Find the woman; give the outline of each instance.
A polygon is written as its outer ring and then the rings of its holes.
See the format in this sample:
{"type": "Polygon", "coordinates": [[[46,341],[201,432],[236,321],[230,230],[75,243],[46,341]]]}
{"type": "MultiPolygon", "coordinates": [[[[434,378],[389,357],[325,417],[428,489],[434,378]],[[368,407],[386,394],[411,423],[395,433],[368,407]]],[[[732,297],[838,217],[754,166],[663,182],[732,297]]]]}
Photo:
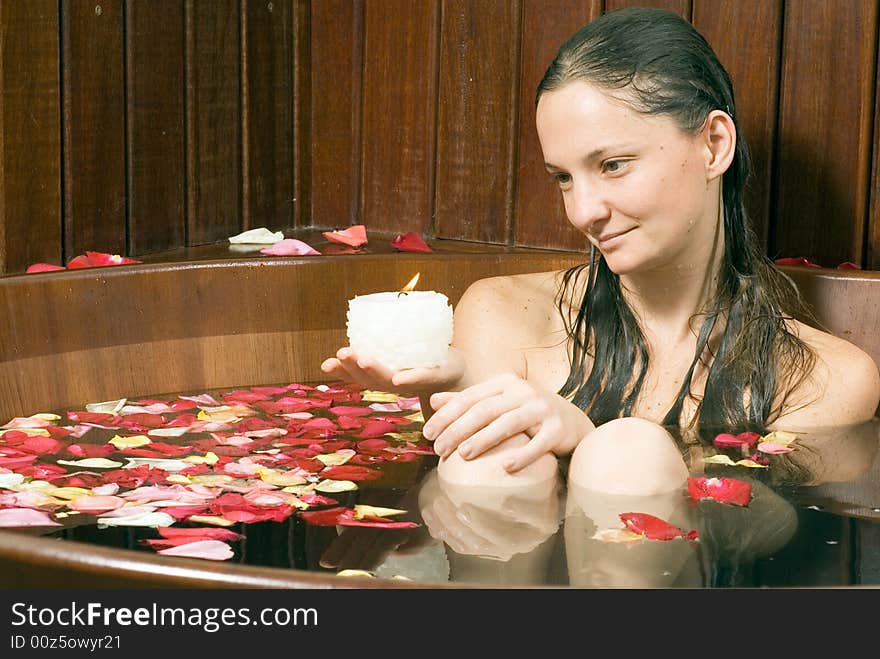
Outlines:
{"type": "MultiPolygon", "coordinates": [[[[596,452],[588,446],[591,435],[612,443],[631,434],[630,417],[687,429],[771,430],[854,424],[872,418],[880,399],[880,376],[872,359],[854,345],[792,319],[806,316],[794,287],[763,255],[748,225],[742,193],[750,168],[746,143],[739,133],[731,81],[708,43],[689,23],[667,11],[632,8],[609,13],[582,28],[562,46],[537,89],[536,124],[547,170],[562,192],[568,220],[586,236],[591,256],[583,266],[569,271],[490,278],[471,285],[457,305],[452,356],[442,367],[389,372],[344,349],[321,366],[326,373],[375,388],[424,394],[434,411],[423,430],[448,468],[462,469],[465,462],[490,464],[486,477],[553,468],[553,456],[572,456],[572,478],[589,461],[577,455],[596,452]]],[[[680,486],[681,472],[672,464],[666,486],[658,482],[647,489],[680,486]]],[[[586,473],[580,484],[591,486],[586,473]]]]}

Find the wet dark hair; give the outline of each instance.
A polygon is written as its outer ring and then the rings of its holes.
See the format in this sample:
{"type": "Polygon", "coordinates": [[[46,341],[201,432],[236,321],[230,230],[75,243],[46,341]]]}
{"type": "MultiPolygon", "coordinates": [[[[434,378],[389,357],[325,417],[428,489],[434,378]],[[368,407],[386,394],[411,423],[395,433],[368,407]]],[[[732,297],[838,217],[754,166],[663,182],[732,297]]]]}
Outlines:
{"type": "MultiPolygon", "coordinates": [[[[729,75],[704,37],[689,23],[676,14],[662,9],[629,8],[611,12],[584,26],[562,45],[538,86],[537,97],[580,80],[609,92],[642,114],[670,117],[687,134],[697,134],[712,110],[722,110],[732,117],[738,133],[734,159],[722,178],[724,252],[714,300],[697,315],[705,316],[699,331],[695,356],[676,398],[663,421],[664,425],[679,425],[696,366],[701,360],[709,366],[708,380],[696,414],[688,425],[738,428],[759,431],[780,414],[791,393],[811,372],[817,358],[807,345],[790,331],[786,322],[794,317],[816,323],[791,280],[775,268],[763,251],[749,223],[742,195],[751,167],[747,145],[738,126],[733,88],[729,75]],[[721,332],[716,348],[708,342],[714,330],[721,332]]],[[[571,341],[571,371],[559,392],[587,411],[596,425],[631,413],[643,385],[649,362],[647,346],[637,319],[623,297],[618,277],[593,250],[588,262],[565,271],[557,300],[571,341]],[[567,305],[580,285],[586,288],[573,322],[567,305]],[[592,369],[587,373],[587,357],[592,357],[592,369]]]]}

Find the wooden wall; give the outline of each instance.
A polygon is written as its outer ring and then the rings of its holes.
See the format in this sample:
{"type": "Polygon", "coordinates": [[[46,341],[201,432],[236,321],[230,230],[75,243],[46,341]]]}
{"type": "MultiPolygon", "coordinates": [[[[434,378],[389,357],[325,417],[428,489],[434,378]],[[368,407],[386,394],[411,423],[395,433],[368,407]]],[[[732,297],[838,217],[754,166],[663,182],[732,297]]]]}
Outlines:
{"type": "Polygon", "coordinates": [[[420,231],[430,237],[567,250],[580,250],[585,240],[567,226],[558,193],[544,172],[534,127],[534,89],[559,44],[581,25],[604,12],[632,4],[664,6],[691,20],[710,40],[734,79],[742,126],[752,148],[756,173],[749,190],[750,209],[770,256],[808,256],[829,267],[846,260],[880,270],[880,238],[877,57],[878,0],[358,0],[0,0],[0,273],[17,273],[36,261],[62,263],[87,250],[137,255],[220,241],[246,228],[265,226],[274,230],[364,224],[374,232],[420,231]]]}

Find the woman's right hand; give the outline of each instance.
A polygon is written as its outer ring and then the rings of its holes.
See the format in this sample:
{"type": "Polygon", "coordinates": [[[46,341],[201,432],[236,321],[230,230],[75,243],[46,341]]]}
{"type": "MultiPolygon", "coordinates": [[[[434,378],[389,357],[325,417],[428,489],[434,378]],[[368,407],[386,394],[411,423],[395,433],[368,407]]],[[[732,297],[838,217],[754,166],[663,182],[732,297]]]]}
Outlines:
{"type": "Polygon", "coordinates": [[[346,346],[338,350],[335,357],[328,358],[321,365],[321,370],[332,378],[356,383],[370,389],[408,395],[421,395],[443,390],[454,389],[464,378],[464,360],[457,350],[450,348],[446,360],[438,366],[429,368],[414,368],[391,370],[374,360],[356,355],[352,349],[346,346]]]}

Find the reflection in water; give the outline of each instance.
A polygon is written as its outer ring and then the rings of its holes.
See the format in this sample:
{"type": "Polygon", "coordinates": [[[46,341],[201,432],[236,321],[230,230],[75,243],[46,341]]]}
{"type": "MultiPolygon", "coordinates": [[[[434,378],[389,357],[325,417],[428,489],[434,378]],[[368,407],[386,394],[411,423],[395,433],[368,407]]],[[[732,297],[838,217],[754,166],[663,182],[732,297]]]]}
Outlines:
{"type": "MultiPolygon", "coordinates": [[[[246,539],[234,544],[234,561],[246,564],[318,571],[332,575],[344,569],[363,569],[379,577],[500,586],[567,586],[593,588],[710,588],[768,586],[834,586],[855,583],[880,585],[880,551],[867,544],[861,552],[852,543],[861,538],[880,538],[880,461],[877,456],[880,418],[854,427],[799,430],[789,453],[758,455],[754,448],[716,448],[711,441],[716,433],[662,438],[634,433],[632,442],[598,444],[567,460],[543,462],[523,478],[492,481],[498,465],[488,460],[469,473],[427,454],[415,462],[387,464],[385,479],[361,483],[360,490],[335,494],[339,506],[366,504],[407,510],[397,519],[418,522],[416,528],[392,529],[309,525],[299,518],[235,525],[246,539]],[[694,501],[688,496],[687,478],[696,476],[744,480],[752,485],[752,498],[746,507],[709,500],[694,501]],[[696,530],[699,539],[655,540],[627,537],[620,515],[629,512],[647,513],[685,531],[696,530]],[[769,464],[750,468],[736,462],[756,456],[769,464]],[[715,462],[720,454],[729,457],[728,465],[715,462]]],[[[155,536],[155,529],[119,528],[97,529],[92,515],[69,517],[67,528],[21,530],[146,552],[141,540],[155,536]]]]}
{"type": "Polygon", "coordinates": [[[516,585],[564,583],[576,587],[612,588],[705,587],[738,587],[762,585],[762,574],[798,573],[798,555],[785,555],[785,548],[819,543],[833,547],[841,541],[830,537],[826,527],[809,536],[816,524],[805,504],[805,494],[826,483],[873,482],[873,489],[862,493],[876,508],[880,502],[877,474],[878,418],[858,426],[798,431],[790,452],[766,455],[766,466],[745,467],[735,461],[763,455],[741,449],[717,449],[710,441],[717,433],[704,433],[710,440],[670,435],[667,447],[656,436],[614,446],[596,444],[589,452],[589,468],[572,469],[566,485],[562,477],[502,486],[463,485],[458,471],[446,480],[442,467],[429,473],[420,486],[419,509],[430,536],[445,543],[452,581],[516,585]],[[687,495],[687,477],[734,478],[751,484],[751,498],[747,507],[706,499],[695,501],[687,495]],[[653,540],[626,535],[620,514],[629,512],[647,513],[684,530],[696,529],[699,539],[653,540]],[[565,581],[555,581],[561,557],[568,570],[565,581]],[[722,454],[730,456],[730,465],[704,460],[722,454]],[[789,566],[766,567],[781,558],[790,562],[789,566]],[[679,470],[674,464],[680,459],[687,469],[679,470]],[[656,479],[652,467],[665,476],[656,479]]]}

